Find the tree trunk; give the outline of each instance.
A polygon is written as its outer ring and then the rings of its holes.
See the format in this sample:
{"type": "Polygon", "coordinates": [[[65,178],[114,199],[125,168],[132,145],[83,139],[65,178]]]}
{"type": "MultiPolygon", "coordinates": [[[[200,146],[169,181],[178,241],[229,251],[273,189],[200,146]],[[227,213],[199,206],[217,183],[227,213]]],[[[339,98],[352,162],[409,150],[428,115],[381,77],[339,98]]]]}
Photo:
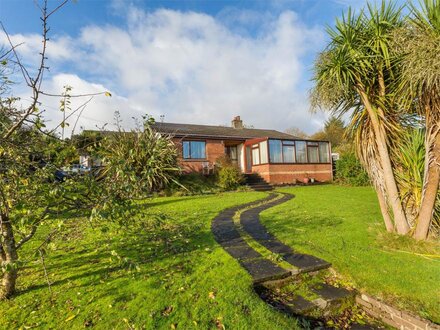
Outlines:
{"type": "MultiPolygon", "coordinates": [[[[440,179],[440,130],[437,130],[434,138],[430,139],[428,135],[426,138],[426,154],[425,165],[426,169],[425,171],[423,192],[420,209],[418,216],[416,229],[414,235],[415,238],[419,240],[423,240],[427,238],[433,215],[436,200],[439,189],[440,179]],[[433,140],[433,143],[428,142],[433,140]]],[[[426,134],[429,135],[429,129],[426,134]]]]}
{"type": "MultiPolygon", "coordinates": [[[[402,235],[407,234],[410,229],[406,217],[405,213],[403,209],[394,174],[391,163],[385,137],[383,132],[379,132],[380,139],[379,140],[378,147],[382,162],[384,173],[384,179],[387,193],[388,191],[390,205],[393,211],[394,221],[396,225],[397,232],[402,235]]],[[[380,127],[378,130],[381,131],[380,127]]]]}
{"type": "Polygon", "coordinates": [[[394,232],[395,230],[394,225],[390,216],[387,202],[386,201],[385,197],[380,187],[377,187],[376,190],[380,207],[384,219],[386,230],[389,232],[394,232]]]}
{"type": "Polygon", "coordinates": [[[403,209],[392,166],[386,139],[386,134],[384,130],[380,125],[377,114],[374,110],[369,100],[368,96],[362,88],[358,88],[358,92],[371,120],[372,126],[377,140],[377,144],[382,167],[386,190],[391,208],[393,212],[394,222],[396,225],[397,233],[402,235],[407,234],[410,228],[407,221],[405,213],[403,209]]]}
{"type": "Polygon", "coordinates": [[[0,214],[0,226],[2,238],[2,252],[0,253],[4,270],[2,282],[2,286],[0,289],[0,300],[11,297],[14,294],[18,272],[16,264],[18,260],[18,256],[12,226],[9,219],[5,214],[0,214]]]}

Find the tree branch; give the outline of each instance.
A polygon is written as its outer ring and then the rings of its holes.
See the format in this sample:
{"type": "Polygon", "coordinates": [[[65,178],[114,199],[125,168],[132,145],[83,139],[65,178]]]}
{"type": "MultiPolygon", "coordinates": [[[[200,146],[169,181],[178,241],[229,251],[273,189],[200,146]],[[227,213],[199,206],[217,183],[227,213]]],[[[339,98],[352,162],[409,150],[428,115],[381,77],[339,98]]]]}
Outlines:
{"type": "Polygon", "coordinates": [[[34,111],[38,102],[39,95],[44,93],[40,91],[44,73],[46,68],[45,63],[46,59],[46,53],[49,29],[47,25],[48,18],[55,12],[57,11],[68,2],[68,0],[64,0],[61,4],[48,14],[47,11],[47,0],[44,0],[44,4],[43,7],[38,6],[42,12],[42,16],[41,18],[43,31],[42,32],[42,39],[43,43],[41,52],[40,53],[40,63],[35,78],[32,78],[24,65],[22,64],[8,33],[2,23],[0,21],[0,24],[7,38],[10,45],[18,66],[19,66],[26,83],[32,90],[33,95],[31,104],[24,113],[22,117],[7,131],[3,138],[6,139],[10,137],[25,121],[34,111]]]}
{"type": "Polygon", "coordinates": [[[16,245],[16,249],[18,250],[28,241],[34,236],[40,223],[44,220],[45,216],[49,213],[49,208],[47,207],[39,219],[34,222],[32,226],[31,230],[28,235],[24,236],[16,245]]]}
{"type": "Polygon", "coordinates": [[[11,50],[15,57],[17,62],[16,62],[20,69],[25,80],[27,85],[29,86],[30,84],[31,78],[27,70],[23,64],[22,64],[17,52],[16,51],[16,46],[14,46],[10,38],[10,36],[3,24],[4,23],[0,22],[0,25],[2,29],[5,34],[9,44],[11,48],[11,50]]]}
{"type": "Polygon", "coordinates": [[[46,18],[48,18],[53,14],[63,7],[69,0],[64,0],[63,2],[54,9],[48,14],[47,14],[46,18]]]}
{"type": "MultiPolygon", "coordinates": [[[[67,97],[71,98],[88,97],[92,96],[105,95],[109,93],[106,91],[103,92],[99,92],[95,93],[82,94],[70,95],[67,97]]],[[[63,97],[66,95],[59,94],[45,93],[47,92],[40,91],[40,94],[45,96],[56,97],[63,97]]]]}

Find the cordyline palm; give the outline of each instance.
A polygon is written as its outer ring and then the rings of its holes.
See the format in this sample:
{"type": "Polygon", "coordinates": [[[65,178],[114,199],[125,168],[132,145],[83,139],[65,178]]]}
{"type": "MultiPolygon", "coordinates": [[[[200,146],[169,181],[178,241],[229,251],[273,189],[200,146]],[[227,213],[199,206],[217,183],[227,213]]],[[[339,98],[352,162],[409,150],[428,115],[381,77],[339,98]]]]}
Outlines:
{"type": "Polygon", "coordinates": [[[412,6],[412,14],[407,25],[398,31],[395,44],[397,51],[402,57],[401,65],[402,71],[400,92],[411,102],[416,104],[417,113],[425,120],[425,147],[426,153],[422,195],[420,208],[418,215],[414,237],[418,239],[426,239],[433,217],[436,202],[439,198],[440,164],[440,0],[424,0],[421,4],[421,9],[419,10],[412,6]]]}
{"type": "Polygon", "coordinates": [[[364,111],[357,109],[359,111],[353,111],[350,123],[347,127],[346,135],[351,140],[355,142],[356,150],[358,156],[360,160],[367,172],[377,193],[379,204],[387,231],[392,232],[395,230],[393,222],[389,213],[388,200],[384,183],[383,170],[380,159],[378,156],[378,148],[373,128],[369,119],[368,114],[364,111]]]}
{"type": "Polygon", "coordinates": [[[404,130],[398,144],[394,149],[394,155],[396,170],[396,176],[402,200],[406,213],[409,224],[413,227],[415,224],[421,204],[425,157],[425,150],[424,145],[425,133],[423,129],[409,127],[404,130]]]}
{"type": "Polygon", "coordinates": [[[374,166],[377,170],[367,169],[376,188],[382,211],[388,230],[392,230],[391,221],[388,211],[388,204],[392,211],[395,227],[399,234],[406,234],[410,229],[403,209],[394,175],[389,149],[390,134],[396,132],[399,128],[395,121],[388,119],[395,117],[390,86],[393,81],[395,62],[390,53],[391,32],[402,24],[400,10],[391,4],[382,3],[380,8],[368,6],[367,15],[362,12],[358,15],[353,14],[351,10],[338,21],[334,29],[328,29],[331,40],[327,48],[320,56],[315,66],[315,87],[312,93],[312,107],[328,109],[338,115],[351,114],[352,121],[351,128],[357,130],[357,151],[366,166],[374,166]]]}

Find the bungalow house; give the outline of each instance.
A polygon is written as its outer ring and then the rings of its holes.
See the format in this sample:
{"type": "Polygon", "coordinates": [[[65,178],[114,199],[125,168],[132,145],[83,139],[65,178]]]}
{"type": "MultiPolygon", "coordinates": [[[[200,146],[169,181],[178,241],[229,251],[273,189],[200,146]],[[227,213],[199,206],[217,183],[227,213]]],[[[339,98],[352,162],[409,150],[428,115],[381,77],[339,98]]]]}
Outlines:
{"type": "Polygon", "coordinates": [[[238,165],[243,173],[248,174],[255,173],[271,184],[285,184],[303,180],[307,178],[322,182],[332,180],[331,146],[328,141],[318,141],[299,138],[292,135],[273,130],[263,129],[245,128],[241,119],[238,115],[232,121],[231,127],[170,123],[158,122],[153,125],[153,129],[160,133],[171,134],[180,151],[181,159],[181,165],[184,171],[189,172],[196,171],[201,172],[206,168],[212,167],[220,156],[227,156],[238,165]]]}

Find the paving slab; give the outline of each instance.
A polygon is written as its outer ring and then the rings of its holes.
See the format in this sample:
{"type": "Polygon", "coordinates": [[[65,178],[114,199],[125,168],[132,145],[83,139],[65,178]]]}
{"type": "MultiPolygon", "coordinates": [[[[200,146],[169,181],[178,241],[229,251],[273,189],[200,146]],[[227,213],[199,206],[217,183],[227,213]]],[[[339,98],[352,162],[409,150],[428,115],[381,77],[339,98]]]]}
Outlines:
{"type": "Polygon", "coordinates": [[[251,260],[246,260],[240,261],[241,266],[246,269],[253,279],[254,283],[261,283],[267,281],[279,279],[287,277],[291,275],[291,272],[282,268],[278,266],[272,262],[266,259],[253,259],[251,260]]]}
{"type": "Polygon", "coordinates": [[[253,210],[246,211],[242,213],[240,219],[240,223],[245,231],[253,238],[258,241],[269,240],[276,240],[276,237],[269,233],[266,228],[260,223],[259,216],[259,212],[255,212],[255,209],[251,209],[253,210]]]}
{"type": "Polygon", "coordinates": [[[324,283],[320,283],[316,286],[311,288],[311,292],[312,291],[320,296],[326,300],[330,302],[350,297],[350,296],[354,296],[354,293],[344,288],[340,288],[324,283]]]}
{"type": "Polygon", "coordinates": [[[294,253],[294,252],[291,247],[288,246],[277,240],[268,240],[259,242],[261,244],[267,249],[271,251],[272,253],[281,254],[287,254],[294,253]]]}
{"type": "Polygon", "coordinates": [[[248,245],[231,245],[229,246],[225,246],[224,249],[234,258],[238,260],[244,260],[251,259],[262,258],[262,255],[256,251],[248,245]]]}
{"type": "Polygon", "coordinates": [[[212,224],[214,225],[215,224],[225,222],[230,222],[232,217],[233,217],[234,213],[231,215],[225,214],[221,214],[219,215],[214,219],[212,224]]]}
{"type": "Polygon", "coordinates": [[[229,240],[223,240],[217,242],[224,248],[224,249],[228,247],[248,245],[246,241],[241,237],[240,237],[238,238],[237,238],[229,240]]]}
{"type": "Polygon", "coordinates": [[[326,261],[316,257],[307,254],[291,253],[282,255],[282,259],[297,268],[300,273],[311,272],[328,268],[332,265],[326,261]]]}
{"type": "Polygon", "coordinates": [[[316,307],[312,302],[307,300],[303,297],[299,295],[296,294],[291,297],[288,298],[286,302],[286,306],[290,309],[292,313],[297,314],[303,314],[308,311],[315,309],[316,307]]]}
{"type": "Polygon", "coordinates": [[[220,233],[229,231],[233,230],[237,230],[236,229],[233,223],[229,221],[225,221],[221,220],[223,221],[218,221],[212,224],[211,228],[214,234],[215,233],[220,233]]]}
{"type": "Polygon", "coordinates": [[[218,232],[213,230],[213,233],[216,240],[219,244],[224,245],[223,243],[231,241],[238,239],[242,238],[241,237],[240,233],[235,229],[233,229],[226,231],[227,230],[219,231],[218,232]]]}

